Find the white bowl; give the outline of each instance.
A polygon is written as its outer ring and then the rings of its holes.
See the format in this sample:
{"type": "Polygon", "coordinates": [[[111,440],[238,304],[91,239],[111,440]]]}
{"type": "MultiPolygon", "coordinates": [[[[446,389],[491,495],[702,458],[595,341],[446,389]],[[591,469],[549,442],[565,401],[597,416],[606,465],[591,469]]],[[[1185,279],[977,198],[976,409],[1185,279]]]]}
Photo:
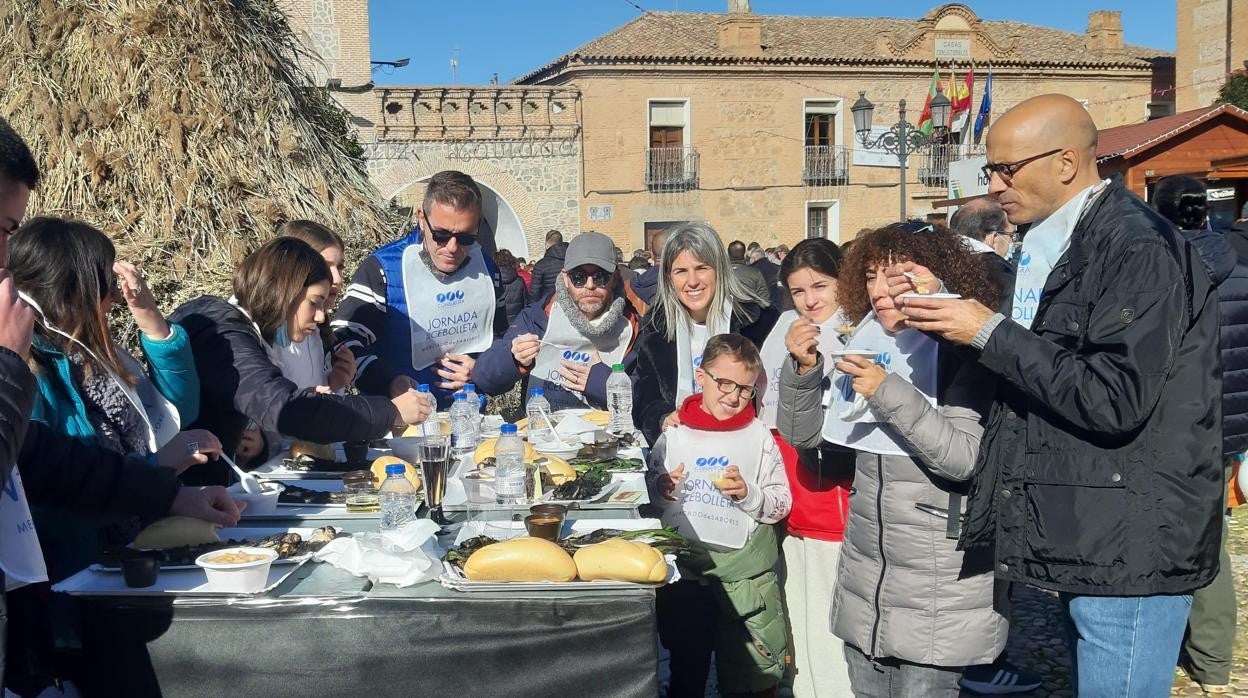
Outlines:
{"type": "Polygon", "coordinates": [[[241,483],[236,483],[227,489],[232,499],[239,501],[246,502],[246,506],[243,512],[243,516],[272,515],[277,512],[278,502],[281,493],[286,488],[283,484],[275,482],[262,482],[262,493],[248,493],[243,490],[241,483]]]}
{"type": "Polygon", "coordinates": [[[421,455],[420,451],[424,438],[423,436],[412,436],[410,437],[392,437],[388,442],[393,455],[411,464],[416,465],[421,462],[421,455]]]}
{"type": "Polygon", "coordinates": [[[560,457],[566,460],[575,457],[581,449],[582,445],[578,442],[566,443],[566,439],[564,445],[553,442],[539,442],[531,444],[538,453],[560,457]]]}
{"type": "Polygon", "coordinates": [[[250,547],[238,547],[218,550],[203,554],[196,559],[196,565],[204,569],[208,581],[207,590],[211,591],[231,593],[257,593],[267,586],[270,568],[277,557],[276,551],[270,549],[250,547]],[[264,559],[238,564],[208,562],[209,558],[214,558],[226,553],[264,554],[264,559]]]}

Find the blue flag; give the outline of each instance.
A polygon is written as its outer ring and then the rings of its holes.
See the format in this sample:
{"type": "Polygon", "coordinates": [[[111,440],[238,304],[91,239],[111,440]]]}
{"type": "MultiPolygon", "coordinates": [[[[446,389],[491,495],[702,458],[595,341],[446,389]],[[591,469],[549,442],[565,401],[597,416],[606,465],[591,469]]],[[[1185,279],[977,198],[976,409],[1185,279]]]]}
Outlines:
{"type": "Polygon", "coordinates": [[[980,142],[983,130],[987,127],[990,118],[991,104],[992,73],[990,71],[986,80],[979,110],[974,125],[974,140],[977,144],[980,142]]]}

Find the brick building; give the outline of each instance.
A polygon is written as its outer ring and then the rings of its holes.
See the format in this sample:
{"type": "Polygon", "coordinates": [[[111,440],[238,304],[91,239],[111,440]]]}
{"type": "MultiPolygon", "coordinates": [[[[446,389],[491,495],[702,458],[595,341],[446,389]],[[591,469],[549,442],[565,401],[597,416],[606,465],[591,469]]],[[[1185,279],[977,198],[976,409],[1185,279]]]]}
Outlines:
{"type": "MultiPolygon", "coordinates": [[[[1173,61],[1165,52],[1124,44],[1118,12],[1093,12],[1084,35],[1013,22],[980,20],[968,6],[948,3],[915,20],[768,16],[739,11],[726,14],[648,13],[519,79],[520,84],[574,86],[581,92],[585,170],[581,224],[610,234],[625,248],[641,246],[647,232],[673,221],[703,219],[714,225],[725,238],[791,244],[810,234],[849,239],[861,228],[897,218],[900,197],[896,159],[866,152],[855,140],[849,108],[862,90],[876,105],[876,125],[895,123],[898,100],[908,99],[910,122],[917,122],[938,55],[957,58],[959,74],[973,63],[977,66],[975,108],[989,65],[993,73],[993,113],[999,113],[1026,96],[1055,91],[1082,99],[1101,127],[1132,123],[1173,111],[1172,105],[1151,96],[1172,86],[1173,61]]],[[[908,213],[912,216],[937,215],[931,203],[946,196],[946,161],[931,162],[933,154],[920,152],[910,160],[908,213]]],[[[940,60],[947,84],[950,61],[940,60]]]]}
{"type": "Polygon", "coordinates": [[[1219,89],[1230,72],[1243,68],[1248,60],[1248,3],[1243,0],[1178,0],[1176,55],[1177,110],[1184,111],[1212,105],[1219,89]]]}

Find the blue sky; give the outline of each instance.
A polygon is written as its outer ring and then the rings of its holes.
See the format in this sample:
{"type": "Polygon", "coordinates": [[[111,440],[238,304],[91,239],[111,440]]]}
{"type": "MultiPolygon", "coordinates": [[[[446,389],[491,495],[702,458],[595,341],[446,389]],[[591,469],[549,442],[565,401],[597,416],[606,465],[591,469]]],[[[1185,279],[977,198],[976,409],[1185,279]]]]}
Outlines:
{"type": "MultiPolygon", "coordinates": [[[[505,84],[634,18],[640,13],[630,2],[651,11],[683,11],[724,12],[728,0],[460,0],[447,2],[435,0],[369,0],[370,28],[373,60],[412,59],[409,67],[398,69],[382,67],[373,72],[376,84],[426,85],[451,83],[450,59],[458,46],[458,84],[487,84],[494,72],[505,84]]],[[[972,1],[966,2],[984,19],[1009,19],[1083,33],[1089,12],[1098,9],[1122,10],[1126,42],[1169,50],[1175,49],[1175,0],[1043,0],[1030,2],[972,1]]],[[[919,17],[940,4],[942,0],[890,0],[883,2],[848,2],[844,0],[753,0],[752,8],[756,14],[919,17]]]]}

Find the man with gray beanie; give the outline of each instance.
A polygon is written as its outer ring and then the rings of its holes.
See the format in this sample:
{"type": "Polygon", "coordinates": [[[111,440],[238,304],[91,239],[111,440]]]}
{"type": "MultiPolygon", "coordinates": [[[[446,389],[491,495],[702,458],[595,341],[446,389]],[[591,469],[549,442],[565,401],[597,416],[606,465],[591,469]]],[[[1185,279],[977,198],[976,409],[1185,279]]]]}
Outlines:
{"type": "Polygon", "coordinates": [[[626,295],[617,267],[614,242],[598,232],[583,232],[572,239],[567,248],[562,271],[555,280],[555,294],[526,307],[506,333],[478,358],[472,375],[477,388],[492,396],[509,391],[517,382],[528,381],[524,393],[527,401],[528,389],[541,388],[553,409],[588,407],[606,409],[606,383],[614,363],[623,364],[627,370],[635,360],[634,344],[639,333],[639,311],[626,295]]]}

